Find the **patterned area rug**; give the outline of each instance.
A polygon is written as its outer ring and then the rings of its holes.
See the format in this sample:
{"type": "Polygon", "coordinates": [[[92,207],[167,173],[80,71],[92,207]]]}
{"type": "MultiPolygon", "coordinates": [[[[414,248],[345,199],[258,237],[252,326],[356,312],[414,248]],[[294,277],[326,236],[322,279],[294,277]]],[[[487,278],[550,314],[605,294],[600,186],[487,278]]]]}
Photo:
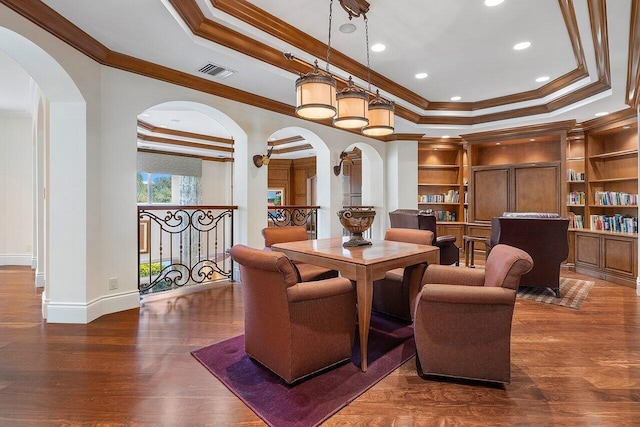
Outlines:
{"type": "Polygon", "coordinates": [[[593,281],[573,279],[560,277],[560,297],[556,297],[553,291],[548,288],[520,287],[517,296],[520,298],[577,309],[580,309],[594,283],[593,281]]]}

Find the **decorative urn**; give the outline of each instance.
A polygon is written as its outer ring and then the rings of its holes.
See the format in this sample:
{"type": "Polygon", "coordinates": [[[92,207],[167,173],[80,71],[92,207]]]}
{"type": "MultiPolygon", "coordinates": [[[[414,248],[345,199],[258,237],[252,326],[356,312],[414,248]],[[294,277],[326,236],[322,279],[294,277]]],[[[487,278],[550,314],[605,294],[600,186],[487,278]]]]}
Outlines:
{"type": "Polygon", "coordinates": [[[370,228],[374,220],[376,212],[372,207],[348,207],[338,212],[337,214],[343,227],[350,233],[350,240],[344,243],[343,242],[343,247],[354,247],[373,244],[369,241],[365,240],[362,236],[363,233],[370,228]]]}

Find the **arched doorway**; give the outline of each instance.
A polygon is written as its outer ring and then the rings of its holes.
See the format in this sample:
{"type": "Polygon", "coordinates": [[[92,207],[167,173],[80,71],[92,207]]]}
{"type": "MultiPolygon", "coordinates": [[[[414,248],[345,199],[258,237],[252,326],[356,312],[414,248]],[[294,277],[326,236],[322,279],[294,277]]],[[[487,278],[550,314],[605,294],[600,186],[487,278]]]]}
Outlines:
{"type": "Polygon", "coordinates": [[[74,81],[56,60],[33,42],[19,34],[0,26],[0,49],[22,67],[36,83],[48,101],[47,121],[38,121],[38,127],[48,122],[44,135],[46,141],[47,155],[46,173],[44,184],[47,189],[46,207],[43,228],[37,233],[46,233],[46,247],[47,270],[45,274],[45,289],[43,293],[43,316],[50,322],[75,323],[85,323],[91,320],[87,305],[87,263],[87,214],[82,207],[87,205],[86,116],[86,103],[74,81]],[[69,211],[71,205],[80,207],[69,211]]]}

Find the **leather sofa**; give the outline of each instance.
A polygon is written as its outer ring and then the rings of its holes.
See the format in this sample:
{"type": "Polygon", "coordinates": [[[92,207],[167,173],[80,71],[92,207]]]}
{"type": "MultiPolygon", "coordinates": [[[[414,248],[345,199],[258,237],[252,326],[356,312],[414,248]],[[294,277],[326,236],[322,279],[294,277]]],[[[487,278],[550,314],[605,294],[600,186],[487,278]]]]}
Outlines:
{"type": "Polygon", "coordinates": [[[549,288],[553,290],[556,296],[560,295],[559,283],[561,263],[567,259],[569,253],[568,236],[569,219],[563,218],[555,213],[517,212],[504,212],[498,217],[492,218],[490,245],[491,249],[498,244],[505,244],[522,249],[532,257],[534,264],[533,269],[522,277],[520,284],[523,286],[549,288]]]}
{"type": "Polygon", "coordinates": [[[431,231],[434,235],[434,240],[433,245],[440,249],[440,265],[447,265],[454,264],[459,266],[460,253],[459,248],[455,243],[456,237],[452,235],[437,236],[437,221],[435,216],[420,210],[414,209],[398,209],[389,213],[391,228],[407,228],[427,230],[431,231]]]}

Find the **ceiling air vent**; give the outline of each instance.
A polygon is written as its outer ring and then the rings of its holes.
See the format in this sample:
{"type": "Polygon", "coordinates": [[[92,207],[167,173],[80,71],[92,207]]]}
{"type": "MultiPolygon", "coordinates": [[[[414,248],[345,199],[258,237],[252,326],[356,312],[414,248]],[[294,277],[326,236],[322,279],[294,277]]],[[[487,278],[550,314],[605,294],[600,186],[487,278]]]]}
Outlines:
{"type": "Polygon", "coordinates": [[[207,74],[216,78],[223,79],[231,75],[235,72],[218,65],[212,63],[208,63],[198,69],[199,72],[207,74]]]}

